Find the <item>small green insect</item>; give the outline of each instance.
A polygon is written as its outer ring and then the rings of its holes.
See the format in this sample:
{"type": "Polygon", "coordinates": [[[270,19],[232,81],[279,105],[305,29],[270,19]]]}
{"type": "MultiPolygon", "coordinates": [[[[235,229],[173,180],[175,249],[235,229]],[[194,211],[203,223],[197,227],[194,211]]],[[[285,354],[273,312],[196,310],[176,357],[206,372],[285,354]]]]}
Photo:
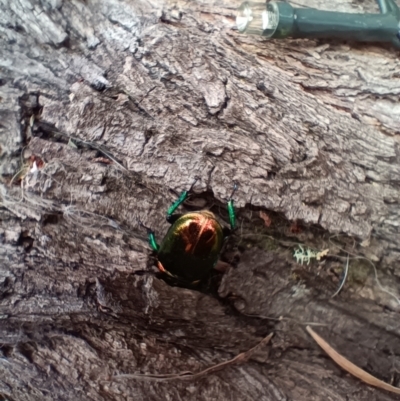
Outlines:
{"type": "Polygon", "coordinates": [[[236,217],[232,198],[238,187],[235,182],[232,193],[228,200],[227,206],[230,224],[230,228],[224,227],[220,224],[213,213],[207,210],[198,211],[180,214],[174,214],[177,208],[187,199],[190,192],[198,179],[197,177],[188,191],[184,191],[174,203],[169,208],[167,212],[166,219],[171,225],[161,245],[157,244],[154,231],[140,223],[148,231],[148,238],[150,246],[157,254],[157,264],[160,271],[180,281],[194,284],[205,278],[210,271],[217,263],[225,240],[235,228],[236,221],[236,217]]]}

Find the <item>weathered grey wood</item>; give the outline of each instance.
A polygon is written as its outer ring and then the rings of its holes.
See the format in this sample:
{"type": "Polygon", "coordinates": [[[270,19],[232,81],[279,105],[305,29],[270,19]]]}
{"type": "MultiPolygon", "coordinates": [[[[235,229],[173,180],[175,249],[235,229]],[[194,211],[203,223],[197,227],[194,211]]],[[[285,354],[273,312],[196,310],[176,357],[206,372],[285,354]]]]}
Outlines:
{"type": "MultiPolygon", "coordinates": [[[[298,400],[393,400],[397,397],[370,388],[345,374],[325,356],[305,332],[306,322],[322,324],[314,329],[357,365],[386,381],[398,382],[399,344],[399,292],[400,233],[399,229],[400,169],[400,53],[389,47],[322,41],[267,41],[242,35],[233,29],[237,1],[130,0],[118,1],[0,0],[0,192],[0,399],[15,400],[298,400]],[[133,273],[154,268],[143,230],[138,227],[138,219],[154,228],[160,239],[166,231],[165,211],[176,193],[188,187],[196,174],[201,177],[194,190],[223,218],[223,204],[231,192],[234,179],[241,183],[235,198],[239,211],[239,228],[232,241],[239,250],[227,248],[226,259],[239,252],[239,266],[225,273],[217,293],[172,287],[150,274],[138,275],[133,273]],[[251,360],[195,382],[159,383],[111,378],[122,373],[175,373],[189,370],[195,372],[249,349],[270,332],[276,332],[270,346],[258,352],[251,360]],[[334,258],[301,266],[292,258],[297,243],[318,250],[329,249],[334,258]],[[332,300],[347,253],[368,257],[378,268],[380,288],[371,265],[360,259],[350,259],[350,277],[342,294],[332,300]],[[21,167],[31,156],[43,159],[45,166],[36,171],[32,165],[22,174],[21,167]],[[104,148],[114,161],[110,165],[98,162],[104,148]],[[264,228],[259,209],[271,216],[271,226],[264,228]],[[289,226],[297,220],[301,231],[289,226]]],[[[301,4],[357,12],[378,11],[373,2],[327,4],[317,1],[301,4]]]]}

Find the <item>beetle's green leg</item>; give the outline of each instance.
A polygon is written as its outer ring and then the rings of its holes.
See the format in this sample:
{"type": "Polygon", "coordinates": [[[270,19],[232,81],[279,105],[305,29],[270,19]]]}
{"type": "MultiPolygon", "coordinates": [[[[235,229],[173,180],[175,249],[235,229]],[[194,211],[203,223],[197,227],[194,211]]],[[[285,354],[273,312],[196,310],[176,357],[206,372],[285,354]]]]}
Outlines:
{"type": "Polygon", "coordinates": [[[234,230],[236,225],[236,215],[233,203],[233,196],[238,188],[238,185],[235,181],[233,190],[231,194],[231,195],[228,200],[227,206],[231,230],[234,230]]]}
{"type": "Polygon", "coordinates": [[[148,236],[148,241],[150,246],[154,251],[158,252],[159,248],[159,246],[156,240],[154,231],[148,227],[144,225],[141,221],[139,221],[139,225],[146,229],[148,236]]]}
{"type": "Polygon", "coordinates": [[[170,222],[171,217],[178,207],[187,199],[188,195],[188,191],[183,191],[179,197],[175,202],[171,204],[172,205],[168,208],[166,217],[168,222],[170,222]]]}
{"type": "Polygon", "coordinates": [[[177,200],[168,208],[166,218],[168,222],[171,222],[172,218],[173,217],[171,217],[176,210],[188,197],[189,192],[190,192],[195,184],[199,179],[200,178],[196,176],[194,181],[188,191],[183,191],[177,200]]]}

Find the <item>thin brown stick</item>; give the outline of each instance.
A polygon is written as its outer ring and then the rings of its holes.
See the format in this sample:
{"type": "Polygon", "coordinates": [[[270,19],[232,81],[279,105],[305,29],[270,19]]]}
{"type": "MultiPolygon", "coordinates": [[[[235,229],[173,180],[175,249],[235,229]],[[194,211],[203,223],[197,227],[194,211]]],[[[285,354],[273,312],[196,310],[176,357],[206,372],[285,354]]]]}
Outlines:
{"type": "Polygon", "coordinates": [[[391,385],[378,379],[357,366],[341,355],[334,349],[321,337],[312,330],[308,325],[306,328],[309,333],[317,343],[332,359],[335,362],[343,369],[352,375],[356,377],[362,381],[370,385],[393,393],[400,394],[400,388],[391,385]]]}
{"type": "Polygon", "coordinates": [[[188,371],[181,372],[176,374],[127,374],[117,375],[112,377],[113,380],[123,378],[135,379],[140,380],[151,381],[155,381],[162,382],[160,381],[181,380],[194,380],[199,379],[205,376],[216,372],[221,370],[226,367],[229,366],[247,361],[261,346],[268,344],[274,333],[271,333],[255,346],[247,351],[239,354],[234,358],[224,362],[212,366],[201,371],[196,373],[192,373],[188,371]]]}

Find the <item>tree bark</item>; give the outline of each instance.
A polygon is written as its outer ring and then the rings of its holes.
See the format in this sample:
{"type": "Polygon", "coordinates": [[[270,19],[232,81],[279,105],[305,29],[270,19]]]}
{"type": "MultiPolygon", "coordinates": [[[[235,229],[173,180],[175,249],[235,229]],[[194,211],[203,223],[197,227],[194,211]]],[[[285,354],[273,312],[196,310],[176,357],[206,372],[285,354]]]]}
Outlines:
{"type": "MultiPolygon", "coordinates": [[[[379,378],[397,386],[399,365],[400,199],[400,53],[391,47],[317,40],[265,40],[240,34],[233,28],[237,2],[221,0],[97,0],[0,0],[0,133],[1,206],[0,211],[0,400],[251,400],[381,400],[395,400],[397,396],[370,387],[341,370],[317,347],[304,328],[309,324],[350,361],[379,378]],[[235,180],[241,185],[235,196],[239,227],[228,242],[221,258],[233,266],[222,276],[217,272],[198,288],[173,287],[155,275],[154,259],[138,220],[153,228],[161,241],[168,228],[164,213],[179,192],[188,188],[196,175],[201,178],[184,209],[208,208],[226,222],[225,204],[235,180]],[[115,376],[126,374],[166,374],[201,371],[251,348],[273,331],[272,343],[256,351],[250,360],[196,380],[156,382],[115,376]],[[340,283],[348,256],[350,273],[340,294],[332,298],[340,283]],[[292,253],[302,250],[315,257],[295,260],[292,253]],[[319,260],[314,256],[328,248],[330,253],[319,260]]],[[[362,4],[346,2],[337,6],[338,11],[379,12],[373,1],[362,4]]],[[[301,4],[326,9],[324,2],[311,1],[301,4]]]]}

